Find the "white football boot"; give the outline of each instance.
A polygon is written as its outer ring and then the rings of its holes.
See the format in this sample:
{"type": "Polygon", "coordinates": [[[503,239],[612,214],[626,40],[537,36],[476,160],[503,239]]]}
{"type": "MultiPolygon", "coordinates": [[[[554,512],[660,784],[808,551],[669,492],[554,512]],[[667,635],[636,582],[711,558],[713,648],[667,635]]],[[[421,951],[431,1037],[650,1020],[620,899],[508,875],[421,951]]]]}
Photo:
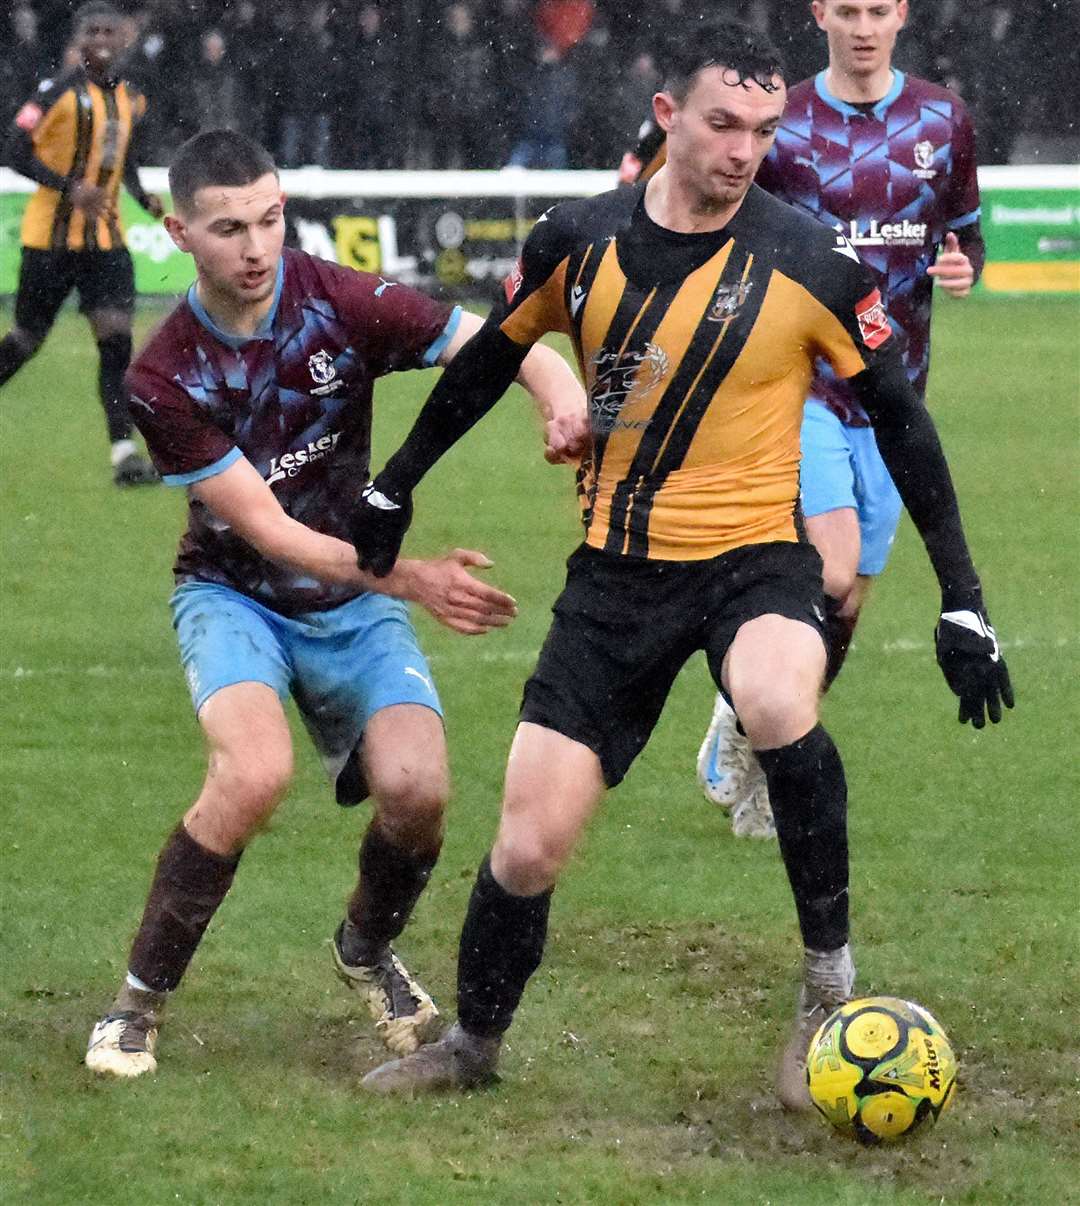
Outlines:
{"type": "Polygon", "coordinates": [[[94,1073],[122,1078],[132,1078],[157,1071],[157,1063],[154,1053],[158,1032],[158,1021],[155,1014],[126,1010],[108,1013],[93,1027],[85,1058],[86,1066],[94,1073]]]}
{"type": "Polygon", "coordinates": [[[349,964],[345,959],[340,946],[344,921],[336,933],[331,945],[333,963],[339,978],[365,1001],[382,1043],[395,1055],[404,1057],[437,1038],[441,1028],[439,1011],[431,997],[388,947],[375,964],[349,964]]]}
{"type": "Polygon", "coordinates": [[[718,691],[710,724],[697,758],[697,776],[705,798],[731,814],[733,833],[737,836],[773,838],[775,831],[764,774],[746,736],[739,731],[736,715],[722,694],[718,691]]]}

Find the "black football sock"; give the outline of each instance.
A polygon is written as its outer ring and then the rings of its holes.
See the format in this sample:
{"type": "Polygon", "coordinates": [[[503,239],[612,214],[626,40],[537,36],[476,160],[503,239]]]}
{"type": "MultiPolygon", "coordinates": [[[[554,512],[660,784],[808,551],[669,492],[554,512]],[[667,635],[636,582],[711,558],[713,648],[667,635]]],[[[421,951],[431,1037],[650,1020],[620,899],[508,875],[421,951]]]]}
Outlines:
{"type": "Polygon", "coordinates": [[[132,431],[127,395],[124,383],[124,375],[130,362],[132,349],[132,337],[128,334],[114,333],[99,340],[99,390],[101,402],[105,412],[110,443],[130,438],[132,431]]]}
{"type": "Polygon", "coordinates": [[[10,333],[0,341],[0,386],[4,385],[33,355],[34,351],[30,351],[10,333]]]}
{"type": "Polygon", "coordinates": [[[153,992],[169,992],[177,987],[210,921],[231,886],[240,855],[220,855],[206,849],[190,836],[181,822],[167,840],[160,854],[141,923],[133,943],[128,967],[131,974],[153,992]]]}
{"type": "Polygon", "coordinates": [[[469,1034],[486,1037],[498,1037],[509,1028],[527,982],[539,966],[543,956],[552,889],[533,896],[516,896],[507,892],[492,875],[489,855],[482,863],[472,892],[460,941],[458,967],[458,1013],[461,1026],[469,1034]]]}
{"type": "Polygon", "coordinates": [[[408,851],[389,842],[373,821],[364,836],[359,853],[359,881],[347,905],[347,920],[342,928],[340,941],[344,960],[352,965],[376,963],[388,946],[402,931],[428,881],[439,856],[441,841],[432,848],[421,852],[408,851]]]}
{"type": "Polygon", "coordinates": [[[827,660],[824,678],[824,690],[828,690],[839,673],[846,659],[855,628],[859,617],[859,612],[845,616],[840,614],[842,602],[830,596],[826,596],[826,617],[825,632],[827,655],[827,660]]]}
{"type": "Polygon", "coordinates": [[[781,748],[755,751],[766,777],[780,848],[794,896],[804,946],[816,951],[833,951],[848,942],[848,895],[847,790],[842,763],[830,736],[819,724],[799,740],[781,748]]]}

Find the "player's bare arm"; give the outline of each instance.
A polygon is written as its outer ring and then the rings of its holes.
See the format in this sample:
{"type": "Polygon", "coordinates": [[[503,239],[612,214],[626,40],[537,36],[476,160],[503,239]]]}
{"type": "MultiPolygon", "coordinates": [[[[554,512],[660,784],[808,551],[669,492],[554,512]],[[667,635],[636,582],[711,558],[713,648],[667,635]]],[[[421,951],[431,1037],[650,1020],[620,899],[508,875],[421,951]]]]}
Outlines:
{"type": "MultiPolygon", "coordinates": [[[[551,463],[575,463],[590,445],[591,440],[584,389],[567,361],[553,349],[541,344],[535,344],[523,361],[515,380],[529,393],[544,424],[545,444],[544,457],[551,463]]],[[[463,312],[457,331],[437,361],[446,366],[483,326],[482,320],[469,312],[463,312]]]]}
{"type": "Polygon", "coordinates": [[[431,560],[401,559],[389,576],[378,579],[357,567],[354,548],[345,541],[317,532],[287,515],[255,467],[243,457],[221,473],[192,485],[192,495],[266,558],[322,580],[395,596],[421,605],[445,626],[465,635],[477,635],[508,624],[516,613],[516,602],[506,593],[473,577],[468,567],[489,568],[492,563],[481,551],[457,549],[445,557],[431,560]]]}

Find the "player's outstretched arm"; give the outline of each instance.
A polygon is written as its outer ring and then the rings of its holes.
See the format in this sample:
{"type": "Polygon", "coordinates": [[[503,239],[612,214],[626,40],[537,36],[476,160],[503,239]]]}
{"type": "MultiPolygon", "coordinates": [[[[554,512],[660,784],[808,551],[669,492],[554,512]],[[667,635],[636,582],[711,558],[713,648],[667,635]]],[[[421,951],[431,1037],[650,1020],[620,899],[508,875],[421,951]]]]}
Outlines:
{"type": "Polygon", "coordinates": [[[379,578],[358,568],[354,550],[348,542],[315,531],[287,515],[257,470],[243,457],[219,474],[196,483],[191,488],[193,495],[264,557],[324,581],[339,583],[390,595],[420,604],[444,625],[464,635],[479,635],[509,623],[517,613],[513,597],[473,576],[469,567],[487,569],[493,563],[481,552],[458,549],[444,557],[430,560],[400,560],[389,575],[379,578]]]}
{"type": "Polygon", "coordinates": [[[362,493],[352,525],[352,535],[359,565],[381,579],[392,569],[411,520],[411,493],[435,462],[486,414],[514,380],[530,348],[514,343],[493,324],[487,323],[457,354],[434,387],[404,443],[362,493]]]}
{"type": "MultiPolygon", "coordinates": [[[[521,365],[516,380],[530,395],[544,426],[545,444],[544,455],[549,464],[576,463],[591,445],[591,433],[588,420],[586,396],[583,387],[566,359],[553,349],[537,342],[529,351],[521,365]]],[[[483,325],[482,320],[474,314],[463,312],[454,337],[438,359],[438,363],[448,365],[483,325]]]]}
{"type": "Polygon", "coordinates": [[[942,592],[941,614],[935,633],[938,662],[950,687],[960,700],[959,721],[982,729],[987,715],[994,724],[1001,719],[1001,704],[1012,708],[1014,700],[1008,672],[983,601],[980,583],[968,550],[952,479],[932,419],[910,385],[898,353],[878,357],[870,367],[849,381],[873,424],[879,450],[927,550],[942,592]]]}

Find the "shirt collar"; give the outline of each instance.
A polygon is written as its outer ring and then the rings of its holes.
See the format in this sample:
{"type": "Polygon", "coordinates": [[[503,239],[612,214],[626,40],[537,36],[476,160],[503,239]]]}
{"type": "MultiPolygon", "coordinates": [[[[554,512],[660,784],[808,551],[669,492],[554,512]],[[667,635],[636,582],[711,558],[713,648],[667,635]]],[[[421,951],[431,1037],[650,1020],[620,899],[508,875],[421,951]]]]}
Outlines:
{"type": "MultiPolygon", "coordinates": [[[[834,96],[829,90],[826,83],[826,73],[823,69],[815,78],[815,89],[820,99],[846,117],[863,115],[863,111],[853,105],[834,96]]],[[[883,120],[887,110],[902,92],[906,79],[905,73],[897,68],[893,68],[893,82],[886,95],[875,104],[872,115],[878,120],[883,120]]]]}
{"type": "Polygon", "coordinates": [[[221,342],[235,350],[250,342],[273,339],[272,327],[276,318],[282,292],[284,276],[284,255],[279,260],[276,276],[274,294],[271,307],[257,330],[250,335],[240,335],[228,332],[219,327],[208,313],[198,297],[195,282],[190,286],[187,295],[188,304],[202,326],[221,342]]]}

